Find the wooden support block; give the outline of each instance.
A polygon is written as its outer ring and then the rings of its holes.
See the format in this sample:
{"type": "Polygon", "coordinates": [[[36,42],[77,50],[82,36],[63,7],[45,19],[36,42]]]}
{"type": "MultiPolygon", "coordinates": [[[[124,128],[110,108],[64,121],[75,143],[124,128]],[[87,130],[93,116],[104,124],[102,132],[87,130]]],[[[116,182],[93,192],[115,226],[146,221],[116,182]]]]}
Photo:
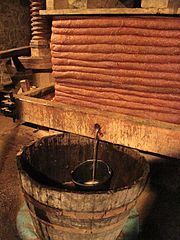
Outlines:
{"type": "Polygon", "coordinates": [[[36,58],[37,57],[42,58],[40,57],[45,57],[50,58],[50,48],[48,47],[41,48],[37,47],[32,47],[31,50],[31,56],[36,58]]]}
{"type": "Polygon", "coordinates": [[[72,8],[76,8],[87,9],[88,0],[79,0],[81,1],[73,0],[68,0],[69,8],[71,9],[72,8]]]}
{"type": "Polygon", "coordinates": [[[37,57],[41,58],[42,57],[49,58],[51,57],[50,50],[50,40],[48,39],[46,40],[31,40],[30,44],[31,48],[31,56],[37,58],[37,57]]]}
{"type": "Polygon", "coordinates": [[[48,10],[61,9],[65,9],[69,8],[69,5],[68,0],[59,0],[61,1],[53,0],[46,0],[46,9],[48,10]]]}
{"type": "Polygon", "coordinates": [[[86,1],[88,2],[87,5],[88,8],[118,8],[123,7],[121,8],[125,7],[120,1],[116,0],[108,0],[106,1],[102,0],[88,0],[90,1],[86,1]]]}
{"type": "Polygon", "coordinates": [[[141,7],[144,8],[167,8],[168,6],[169,0],[142,0],[141,3],[141,7]]]}
{"type": "Polygon", "coordinates": [[[52,83],[53,81],[54,83],[54,79],[52,79],[52,77],[51,70],[45,72],[41,72],[41,71],[40,69],[38,73],[38,71],[33,71],[33,85],[38,86],[36,87],[40,87],[47,86],[47,85],[52,83]]]}
{"type": "Polygon", "coordinates": [[[22,91],[22,92],[26,92],[30,90],[30,85],[28,80],[26,78],[25,80],[21,80],[20,83],[22,91]]]}

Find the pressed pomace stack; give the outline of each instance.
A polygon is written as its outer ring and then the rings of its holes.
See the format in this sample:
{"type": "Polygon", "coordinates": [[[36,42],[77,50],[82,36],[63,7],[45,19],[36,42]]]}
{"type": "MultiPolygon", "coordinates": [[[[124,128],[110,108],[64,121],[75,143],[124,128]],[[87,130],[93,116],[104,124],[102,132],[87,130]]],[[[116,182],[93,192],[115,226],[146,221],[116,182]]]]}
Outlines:
{"type": "Polygon", "coordinates": [[[55,80],[55,101],[67,104],[121,113],[153,120],[158,120],[171,123],[180,124],[180,64],[180,18],[176,17],[146,17],[119,17],[76,17],[70,18],[54,17],[52,25],[51,50],[53,69],[53,76],[55,80]]]}

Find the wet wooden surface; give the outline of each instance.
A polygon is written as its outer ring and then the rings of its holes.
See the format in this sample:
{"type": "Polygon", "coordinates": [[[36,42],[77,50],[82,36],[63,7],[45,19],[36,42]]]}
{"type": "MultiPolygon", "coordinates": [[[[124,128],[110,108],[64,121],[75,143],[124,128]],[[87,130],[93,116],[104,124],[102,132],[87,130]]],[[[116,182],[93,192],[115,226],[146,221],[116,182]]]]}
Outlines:
{"type": "Polygon", "coordinates": [[[180,126],[157,121],[152,121],[111,112],[78,107],[71,105],[62,104],[29,96],[22,96],[17,96],[17,101],[19,114],[19,118],[24,121],[33,123],[58,130],[66,131],[94,138],[94,124],[99,123],[102,128],[102,134],[101,139],[106,141],[131,147],[146,151],[173,157],[180,158],[179,142],[180,136],[180,126]]]}

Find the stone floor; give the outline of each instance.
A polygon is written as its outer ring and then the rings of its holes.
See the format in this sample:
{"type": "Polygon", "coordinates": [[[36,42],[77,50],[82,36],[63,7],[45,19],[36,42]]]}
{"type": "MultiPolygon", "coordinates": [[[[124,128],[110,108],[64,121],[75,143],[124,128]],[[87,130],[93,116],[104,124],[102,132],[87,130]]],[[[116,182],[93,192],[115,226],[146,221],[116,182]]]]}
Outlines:
{"type": "Polygon", "coordinates": [[[48,133],[42,131],[38,131],[32,128],[21,125],[17,123],[13,123],[11,118],[7,118],[0,115],[0,240],[19,240],[18,234],[17,234],[15,221],[16,219],[17,213],[22,203],[23,199],[20,186],[19,178],[16,166],[16,155],[22,146],[48,133]]]}
{"type": "MultiPolygon", "coordinates": [[[[139,240],[180,240],[180,164],[180,160],[164,159],[158,158],[154,156],[147,156],[151,166],[151,173],[149,182],[137,204],[137,208],[140,215],[140,219],[142,227],[142,232],[139,237],[139,240]]],[[[19,240],[16,228],[15,220],[16,220],[17,213],[23,201],[23,197],[21,192],[15,158],[17,153],[22,146],[49,133],[44,131],[38,131],[35,129],[12,122],[13,121],[0,115],[0,240],[19,240]]]]}

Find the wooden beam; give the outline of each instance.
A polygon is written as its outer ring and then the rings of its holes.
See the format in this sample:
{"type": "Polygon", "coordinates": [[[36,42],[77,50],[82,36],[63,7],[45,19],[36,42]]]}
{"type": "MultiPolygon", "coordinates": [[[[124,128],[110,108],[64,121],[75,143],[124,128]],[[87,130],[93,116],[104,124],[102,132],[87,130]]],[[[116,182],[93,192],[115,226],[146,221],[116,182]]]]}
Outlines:
{"type": "Polygon", "coordinates": [[[138,118],[110,112],[106,112],[87,108],[79,108],[71,105],[60,104],[52,102],[52,101],[35,98],[28,96],[18,96],[16,101],[18,106],[19,118],[24,121],[55,129],[57,130],[70,132],[90,137],[94,137],[94,124],[98,123],[102,128],[103,135],[100,139],[110,142],[127,146],[141,150],[177,158],[180,158],[180,150],[179,146],[180,132],[180,126],[157,121],[152,121],[138,118]]]}
{"type": "Polygon", "coordinates": [[[91,0],[87,1],[87,8],[117,8],[121,7],[119,8],[123,8],[125,7],[124,4],[123,4],[118,0],[105,0],[107,1],[101,0],[91,0]]]}
{"type": "Polygon", "coordinates": [[[59,15],[63,16],[70,15],[129,15],[154,15],[158,14],[169,15],[180,15],[180,8],[176,9],[170,8],[128,8],[100,8],[98,9],[66,9],[46,10],[40,10],[40,15],[59,15]]]}
{"type": "Polygon", "coordinates": [[[16,48],[6,50],[4,51],[0,51],[0,59],[3,59],[12,57],[25,56],[29,56],[31,55],[30,46],[26,46],[22,47],[16,48]]]}

